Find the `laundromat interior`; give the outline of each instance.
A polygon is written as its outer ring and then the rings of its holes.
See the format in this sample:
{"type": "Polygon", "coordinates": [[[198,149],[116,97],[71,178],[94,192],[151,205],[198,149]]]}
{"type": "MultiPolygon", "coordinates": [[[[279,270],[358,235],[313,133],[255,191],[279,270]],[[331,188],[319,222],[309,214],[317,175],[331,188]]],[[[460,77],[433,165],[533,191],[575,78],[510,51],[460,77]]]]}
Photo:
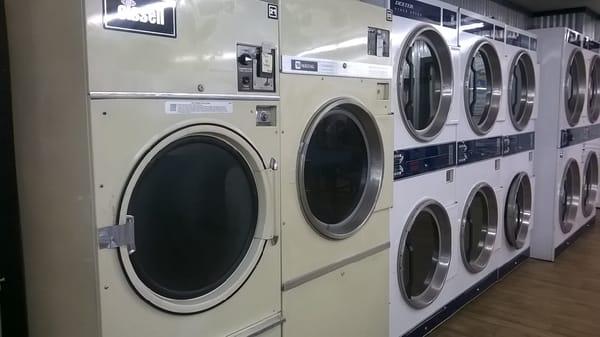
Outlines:
{"type": "Polygon", "coordinates": [[[595,218],[600,217],[600,0],[0,0],[0,337],[575,337],[600,336],[600,225],[595,218]]]}

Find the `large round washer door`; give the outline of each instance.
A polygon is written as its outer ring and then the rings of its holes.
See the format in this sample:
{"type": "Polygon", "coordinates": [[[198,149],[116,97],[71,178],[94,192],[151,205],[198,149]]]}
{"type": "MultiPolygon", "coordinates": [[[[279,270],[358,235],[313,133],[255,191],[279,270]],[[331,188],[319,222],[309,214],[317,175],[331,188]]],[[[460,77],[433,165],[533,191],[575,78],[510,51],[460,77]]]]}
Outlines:
{"type": "Polygon", "coordinates": [[[497,119],[502,91],[502,79],[500,59],[496,50],[492,44],[482,39],[472,47],[468,60],[465,76],[464,96],[465,100],[465,110],[470,127],[476,134],[481,135],[487,134],[490,131],[497,119]]]}
{"type": "Polygon", "coordinates": [[[567,122],[571,127],[576,126],[580,119],[585,102],[586,73],[584,56],[580,49],[575,49],[571,55],[568,63],[565,75],[564,92],[565,90],[565,109],[567,122]]]}
{"type": "Polygon", "coordinates": [[[460,238],[462,259],[466,269],[473,273],[481,272],[489,263],[494,247],[497,232],[498,214],[498,209],[496,196],[494,190],[488,184],[482,183],[474,188],[468,197],[465,206],[462,217],[461,226],[461,234],[460,238]]]}
{"type": "Polygon", "coordinates": [[[525,244],[531,224],[532,208],[532,187],[528,174],[523,172],[516,175],[513,179],[509,188],[506,202],[505,213],[505,233],[507,241],[513,248],[518,249],[522,248],[525,244]]]}
{"type": "Polygon", "coordinates": [[[433,303],[442,291],[448,272],[451,258],[451,224],[445,208],[437,202],[432,200],[427,200],[418,205],[413,211],[409,217],[399,245],[397,270],[398,276],[398,284],[401,292],[408,304],[415,308],[423,308],[433,303]]]}
{"type": "Polygon", "coordinates": [[[576,160],[572,159],[569,159],[562,176],[560,184],[559,197],[559,204],[558,206],[560,226],[563,233],[569,233],[572,229],[576,220],[578,210],[580,202],[581,182],[579,167],[576,160]]]}
{"type": "Polygon", "coordinates": [[[297,171],[298,191],[302,210],[307,221],[321,234],[329,238],[338,240],[348,238],[360,230],[375,209],[383,181],[384,157],[383,143],[376,120],[361,104],[350,99],[340,99],[331,102],[322,108],[311,121],[303,136],[299,154],[297,171]]]}
{"type": "Polygon", "coordinates": [[[510,68],[509,89],[508,99],[509,107],[509,113],[511,121],[516,130],[520,131],[526,128],[532,115],[533,109],[535,102],[535,72],[533,62],[529,54],[525,51],[521,51],[515,57],[510,68]]]}
{"type": "Polygon", "coordinates": [[[435,138],[442,130],[446,122],[452,101],[453,91],[453,79],[452,56],[446,41],[439,32],[430,26],[425,25],[417,28],[408,36],[407,41],[401,51],[398,69],[398,95],[400,106],[400,114],[410,134],[418,141],[426,142],[435,138]]]}
{"type": "Polygon", "coordinates": [[[166,137],[147,152],[132,173],[122,198],[119,220],[134,217],[136,252],[130,255],[125,247],[120,250],[120,258],[128,279],[139,295],[154,306],[172,313],[187,314],[205,311],[225,301],[243,285],[258,263],[265,244],[265,236],[273,225],[273,210],[270,179],[259,156],[245,139],[233,131],[215,125],[198,125],[185,128],[166,137]]]}
{"type": "Polygon", "coordinates": [[[591,216],[596,206],[597,197],[598,189],[599,172],[598,167],[598,158],[595,152],[591,152],[587,157],[584,168],[584,176],[582,192],[582,207],[583,215],[587,217],[591,216]]]}
{"type": "Polygon", "coordinates": [[[590,70],[589,90],[588,97],[589,95],[588,106],[588,116],[590,123],[595,123],[600,116],[600,56],[594,56],[593,61],[592,59],[590,70]]]}

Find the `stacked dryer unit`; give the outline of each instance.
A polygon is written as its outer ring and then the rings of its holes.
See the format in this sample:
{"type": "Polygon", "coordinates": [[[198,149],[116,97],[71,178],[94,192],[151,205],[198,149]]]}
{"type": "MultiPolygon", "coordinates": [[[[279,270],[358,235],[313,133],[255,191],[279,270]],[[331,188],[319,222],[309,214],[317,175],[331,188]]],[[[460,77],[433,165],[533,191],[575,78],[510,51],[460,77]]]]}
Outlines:
{"type": "Polygon", "coordinates": [[[390,113],[389,89],[392,71],[390,61],[390,23],[386,18],[386,9],[357,0],[299,0],[281,2],[280,14],[281,68],[282,181],[282,240],[283,310],[286,316],[283,331],[284,336],[388,336],[389,213],[392,205],[393,117],[390,113]]]}
{"type": "Polygon", "coordinates": [[[548,28],[534,31],[538,36],[541,71],[541,84],[540,95],[545,98],[540,102],[540,110],[543,114],[539,121],[536,137],[536,176],[539,182],[538,191],[539,198],[535,202],[536,217],[532,241],[532,257],[554,261],[558,254],[571,243],[570,238],[583,226],[582,203],[582,183],[584,179],[582,164],[585,159],[584,144],[588,140],[590,127],[580,120],[586,104],[587,80],[586,64],[582,48],[583,37],[578,32],[565,28],[548,28]]]}
{"type": "Polygon", "coordinates": [[[23,233],[30,330],[30,336],[150,337],[179,336],[281,336],[281,240],[277,240],[279,221],[279,106],[277,61],[278,21],[267,18],[270,4],[259,0],[214,1],[105,1],[59,2],[48,0],[25,0],[7,4],[20,202],[23,233]],[[230,29],[241,24],[254,29],[230,29]],[[47,16],[49,9],[61,15],[47,16]]]}
{"type": "Polygon", "coordinates": [[[452,233],[459,212],[456,197],[455,169],[456,161],[456,136],[459,113],[463,105],[457,93],[460,82],[456,79],[459,60],[459,49],[457,43],[457,7],[436,1],[395,1],[390,4],[393,14],[392,45],[394,76],[392,90],[395,127],[394,178],[394,204],[390,229],[391,242],[390,263],[390,336],[401,336],[408,333],[424,334],[431,328],[428,318],[436,313],[455,296],[454,291],[445,286],[447,280],[452,278],[451,260],[459,257],[453,255],[452,233]]]}
{"type": "Polygon", "coordinates": [[[457,161],[456,180],[459,211],[456,225],[453,229],[453,255],[452,266],[456,271],[456,278],[449,280],[448,284],[457,296],[463,294],[467,300],[495,282],[496,278],[496,266],[491,262],[496,243],[500,211],[503,207],[502,197],[501,164],[504,126],[506,118],[506,98],[503,91],[506,65],[504,54],[505,25],[501,23],[465,10],[460,9],[460,28],[459,41],[461,49],[460,66],[456,77],[461,79],[462,88],[455,96],[463,98],[458,127],[457,161]]]}
{"type": "MultiPolygon", "coordinates": [[[[584,48],[588,57],[588,96],[587,101],[588,107],[588,117],[594,122],[590,129],[588,140],[585,149],[593,151],[600,157],[600,122],[598,119],[600,112],[600,42],[591,40],[589,38],[584,41],[584,48]]],[[[600,193],[596,193],[596,207],[600,207],[600,193]]]]}
{"type": "Polygon", "coordinates": [[[503,156],[501,166],[501,185],[504,192],[500,197],[500,219],[496,245],[493,259],[500,278],[529,256],[530,234],[533,218],[533,202],[535,194],[534,157],[536,123],[538,107],[540,100],[538,93],[539,77],[539,67],[537,59],[537,40],[535,35],[506,25],[505,38],[506,43],[504,55],[507,63],[504,74],[504,102],[506,106],[507,121],[504,126],[503,139],[503,156]]]}
{"type": "Polygon", "coordinates": [[[582,164],[582,176],[581,217],[581,221],[586,225],[595,220],[596,212],[595,210],[599,195],[598,190],[598,159],[600,155],[600,123],[598,122],[600,115],[600,43],[595,41],[586,36],[583,41],[583,52],[586,63],[587,77],[586,81],[587,85],[585,107],[584,112],[586,120],[589,124],[588,138],[584,145],[584,154],[582,164]]]}

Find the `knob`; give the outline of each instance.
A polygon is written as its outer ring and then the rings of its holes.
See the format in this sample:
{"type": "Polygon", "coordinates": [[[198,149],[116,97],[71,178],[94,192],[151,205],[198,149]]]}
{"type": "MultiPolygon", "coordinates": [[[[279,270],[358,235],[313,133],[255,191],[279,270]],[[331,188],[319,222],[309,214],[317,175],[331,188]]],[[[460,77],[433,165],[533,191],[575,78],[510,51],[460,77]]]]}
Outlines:
{"type": "Polygon", "coordinates": [[[252,63],[253,59],[252,56],[246,53],[241,55],[240,55],[238,59],[240,64],[248,66],[247,65],[253,64],[252,63]]]}

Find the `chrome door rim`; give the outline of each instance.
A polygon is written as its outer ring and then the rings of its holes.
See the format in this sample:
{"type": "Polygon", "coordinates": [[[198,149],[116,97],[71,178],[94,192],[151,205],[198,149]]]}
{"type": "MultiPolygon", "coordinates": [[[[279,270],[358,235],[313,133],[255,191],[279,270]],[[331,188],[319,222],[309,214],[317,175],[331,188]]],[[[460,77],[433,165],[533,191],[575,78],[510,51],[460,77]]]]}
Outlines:
{"type": "Polygon", "coordinates": [[[300,204],[303,214],[308,223],[319,233],[329,239],[342,240],[350,237],[360,231],[372,214],[376,206],[382,186],[384,171],[384,155],[383,142],[377,122],[364,105],[350,98],[339,98],[326,103],[313,117],[309,123],[301,139],[298,156],[297,167],[297,187],[300,204]],[[328,116],[341,113],[335,109],[341,109],[345,115],[354,121],[361,131],[365,142],[369,162],[367,167],[368,177],[361,197],[352,213],[341,222],[334,224],[329,224],[322,221],[313,214],[308,201],[304,178],[306,158],[310,141],[319,123],[328,116]]]}
{"type": "Polygon", "coordinates": [[[581,179],[579,171],[579,166],[576,160],[571,158],[569,159],[564,167],[563,175],[560,181],[559,191],[558,218],[560,223],[560,227],[563,233],[570,233],[573,227],[574,227],[580,202],[581,184],[581,179]],[[563,195],[563,192],[566,185],[567,195],[563,195]],[[566,205],[563,204],[562,199],[566,198],[566,205]]]}
{"type": "Polygon", "coordinates": [[[460,238],[461,254],[464,265],[469,272],[473,273],[477,273],[485,269],[491,258],[493,251],[496,238],[498,221],[498,207],[496,195],[492,187],[486,183],[480,183],[472,189],[466,201],[461,220],[461,229],[460,238]],[[463,239],[466,233],[466,229],[468,225],[467,220],[468,213],[474,199],[480,193],[485,199],[488,211],[487,218],[487,229],[485,237],[483,241],[483,249],[477,258],[473,261],[469,261],[467,254],[467,250],[463,239]]]}
{"type": "Polygon", "coordinates": [[[192,299],[179,300],[164,297],[151,290],[138,276],[133,267],[127,247],[121,247],[118,252],[121,263],[129,282],[137,293],[150,304],[165,311],[177,314],[191,314],[206,311],[220,304],[228,299],[239,290],[251,275],[259,261],[265,246],[266,238],[270,230],[272,213],[274,215],[273,197],[270,192],[271,188],[265,169],[265,165],[260,156],[249,142],[242,136],[224,127],[208,124],[197,124],[188,126],[168,135],[164,138],[148,147],[146,153],[142,156],[125,185],[120,204],[118,223],[123,223],[127,216],[127,210],[133,190],[146,167],[162,149],[179,140],[198,135],[212,137],[227,144],[241,155],[252,170],[258,194],[259,206],[258,218],[254,238],[243,259],[234,272],[219,286],[208,294],[192,299]]]}
{"type": "Polygon", "coordinates": [[[505,232],[507,241],[513,248],[518,249],[524,247],[531,224],[532,208],[532,189],[531,182],[527,173],[521,172],[514,177],[512,181],[507,195],[507,199],[505,209],[505,232]],[[517,203],[518,193],[522,188],[524,197],[522,208],[517,203]]]}
{"type": "Polygon", "coordinates": [[[580,49],[575,49],[571,54],[567,66],[565,76],[564,87],[565,111],[566,115],[565,116],[569,125],[573,127],[577,125],[581,116],[585,102],[586,70],[585,60],[583,54],[580,49]],[[569,86],[567,86],[567,79],[570,73],[572,66],[576,66],[577,79],[577,83],[572,83],[571,86],[576,85],[575,102],[573,107],[569,107],[569,98],[570,94],[569,86]]]}
{"type": "Polygon", "coordinates": [[[514,58],[511,65],[510,70],[508,93],[508,98],[513,97],[514,93],[512,88],[512,84],[514,80],[514,72],[517,66],[518,66],[522,63],[526,74],[527,80],[526,86],[523,89],[526,95],[526,101],[520,112],[521,118],[517,120],[513,105],[509,103],[509,111],[510,119],[514,127],[518,131],[523,131],[528,125],[533,112],[533,107],[535,103],[535,92],[536,88],[535,77],[535,72],[532,59],[527,51],[521,50],[514,58]]]}
{"type": "Polygon", "coordinates": [[[424,201],[417,205],[408,218],[399,244],[397,262],[397,280],[400,291],[403,297],[411,307],[418,309],[425,308],[435,301],[443,289],[449,269],[451,258],[452,243],[451,232],[451,223],[447,212],[443,205],[432,199],[424,201]],[[407,242],[408,236],[413,227],[417,217],[421,212],[426,212],[430,214],[435,221],[440,238],[439,243],[439,252],[436,267],[428,286],[422,293],[415,297],[410,297],[404,285],[403,261],[404,251],[407,242]]]}
{"type": "Polygon", "coordinates": [[[587,217],[591,216],[593,212],[596,207],[597,196],[598,190],[598,176],[599,172],[598,167],[598,158],[595,152],[590,152],[587,157],[585,162],[583,174],[582,203],[582,211],[584,216],[587,217]],[[588,171],[591,170],[591,174],[590,172],[591,179],[588,179],[588,171]]]}
{"type": "Polygon", "coordinates": [[[588,85],[589,88],[588,93],[589,97],[588,102],[588,119],[592,124],[596,123],[600,115],[600,56],[596,55],[593,58],[590,64],[590,79],[588,85]]]}
{"type": "Polygon", "coordinates": [[[400,107],[400,114],[404,124],[412,137],[419,142],[428,142],[436,138],[441,132],[447,120],[451,105],[454,88],[452,57],[449,46],[443,36],[434,28],[429,25],[420,25],[409,34],[401,50],[398,62],[397,80],[398,86],[397,94],[400,107]],[[431,123],[424,130],[418,130],[407,120],[405,109],[405,103],[403,98],[404,84],[400,77],[403,71],[403,64],[411,47],[417,39],[421,39],[425,40],[435,55],[439,63],[441,91],[438,108],[431,123]]]}
{"type": "Polygon", "coordinates": [[[499,56],[494,46],[485,40],[480,40],[472,47],[468,57],[469,63],[465,70],[464,99],[466,117],[473,132],[479,135],[484,135],[489,133],[497,119],[502,93],[502,71],[499,56]],[[470,112],[469,92],[470,76],[471,72],[470,67],[477,52],[481,52],[485,57],[490,66],[489,68],[491,81],[491,94],[488,100],[487,111],[487,116],[484,122],[481,126],[474,122],[470,112]]]}

